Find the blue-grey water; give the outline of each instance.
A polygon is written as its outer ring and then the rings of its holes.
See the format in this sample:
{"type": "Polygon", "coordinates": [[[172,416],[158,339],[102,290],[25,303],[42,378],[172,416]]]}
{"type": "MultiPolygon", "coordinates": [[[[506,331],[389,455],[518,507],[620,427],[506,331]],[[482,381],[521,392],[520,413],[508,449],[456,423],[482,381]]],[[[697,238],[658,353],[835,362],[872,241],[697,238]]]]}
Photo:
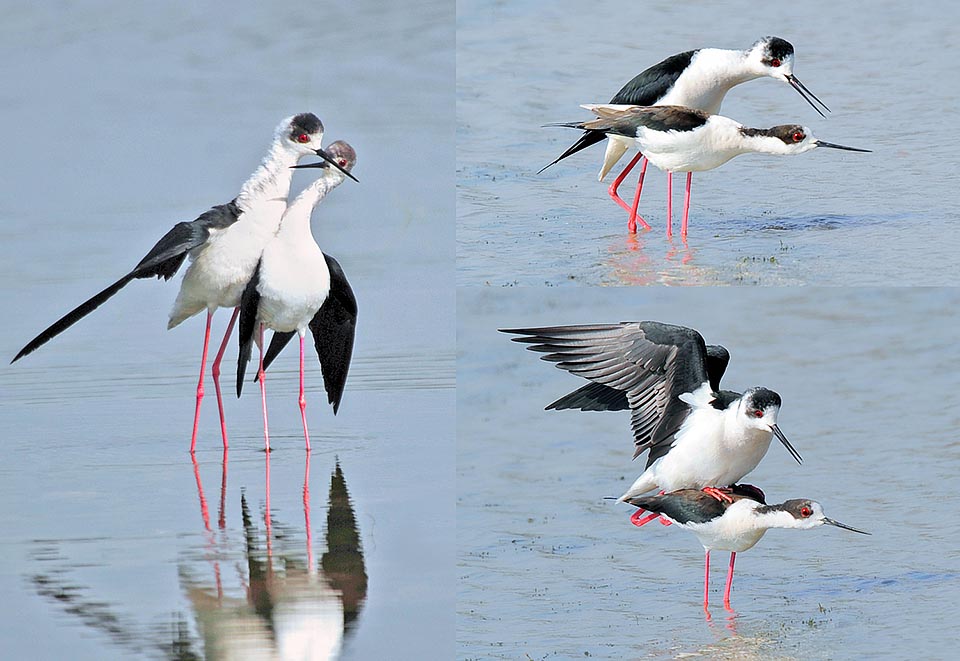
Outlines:
{"type": "Polygon", "coordinates": [[[960,423],[955,314],[960,298],[956,289],[863,288],[627,290],[620,288],[461,290],[458,300],[458,634],[460,659],[776,659],[953,658],[956,639],[953,606],[960,591],[955,495],[960,453],[955,431],[960,423]],[[754,549],[738,555],[732,597],[733,615],[720,604],[728,554],[713,554],[711,621],[702,611],[703,549],[690,532],[652,524],[638,529],[627,521],[633,508],[602,499],[621,494],[642,469],[642,459],[633,462],[628,412],[543,411],[543,406],[584,383],[497,332],[497,328],[648,319],[699,328],[708,342],[726,345],[732,355],[723,386],[735,390],[763,384],[784,398],[779,425],[805,460],[799,467],[777,443],[746,481],[765,489],[769,503],[803,496],[821,501],[828,516],[873,533],[869,537],[826,526],[809,531],[771,530],[754,549]]]}
{"type": "MultiPolygon", "coordinates": [[[[956,160],[960,139],[952,128],[960,118],[954,61],[943,48],[954,40],[960,6],[942,1],[918,5],[884,0],[866,5],[819,0],[803,4],[736,2],[557,2],[460,0],[457,4],[457,283],[467,285],[566,285],[587,284],[936,285],[960,283],[956,255],[960,245],[960,203],[954,193],[956,160]],[[795,157],[742,156],[713,171],[694,174],[688,243],[664,236],[666,175],[650,167],[639,209],[654,228],[633,238],[627,232],[627,214],[611,202],[597,176],[604,145],[593,146],[536,175],[577,138],[577,131],[540,125],[591,118],[578,104],[608,101],[632,76],[669,55],[698,47],[745,48],[767,33],[789,39],[797,49],[795,74],[834,111],[823,120],[788,85],[764,78],[736,87],[727,95],[721,113],[755,128],[800,122],[823,140],[873,150],[871,155],[820,149],[795,157]]],[[[684,176],[674,181],[674,224],[678,231],[684,176]]],[[[620,188],[623,198],[632,199],[634,175],[620,188]]]]}
{"type": "MultiPolygon", "coordinates": [[[[6,74],[0,97],[5,149],[0,164],[0,305],[6,314],[0,353],[8,359],[40,329],[132,267],[168,228],[232,198],[259,161],[282,117],[312,110],[324,120],[327,140],[346,139],[357,149],[359,184],[346,182],[314,213],[314,231],[323,249],[340,260],[358,297],[360,309],[354,358],[340,412],[333,417],[311,347],[306,384],[313,446],[304,501],[306,462],[297,403],[297,359],[293,344],[267,376],[273,449],[269,494],[257,389],[249,386],[240,400],[231,395],[234,342],[224,366],[231,449],[224,465],[213,388],[208,378],[195,467],[188,452],[204,320],[201,315],[168,332],[165,321],[180,282],[136,281],[78,325],[15,365],[0,368],[4,460],[0,469],[0,638],[4,659],[227,658],[236,647],[290,659],[300,626],[327,637],[312,650],[335,649],[339,621],[343,659],[452,657],[454,632],[454,295],[453,6],[441,1],[402,7],[367,1],[296,5],[153,5],[102,0],[7,5],[0,23],[0,52],[6,74]],[[356,527],[329,520],[331,483],[338,461],[356,527]]],[[[216,344],[229,316],[221,310],[213,319],[216,344]]],[[[308,171],[295,176],[294,192],[312,179],[308,171]]]]}

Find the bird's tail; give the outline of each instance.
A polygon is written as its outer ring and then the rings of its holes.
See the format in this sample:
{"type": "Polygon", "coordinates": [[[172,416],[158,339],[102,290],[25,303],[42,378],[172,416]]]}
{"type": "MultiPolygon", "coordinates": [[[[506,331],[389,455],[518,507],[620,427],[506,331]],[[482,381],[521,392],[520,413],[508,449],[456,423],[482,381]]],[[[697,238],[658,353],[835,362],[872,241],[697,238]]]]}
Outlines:
{"type": "MultiPolygon", "coordinates": [[[[568,157],[580,151],[601,141],[605,138],[605,134],[601,132],[586,130],[575,143],[568,148],[556,159],[539,170],[538,175],[551,166],[568,157]]],[[[570,128],[583,128],[583,122],[571,122],[567,123],[548,124],[544,126],[552,127],[556,126],[570,128]]]]}

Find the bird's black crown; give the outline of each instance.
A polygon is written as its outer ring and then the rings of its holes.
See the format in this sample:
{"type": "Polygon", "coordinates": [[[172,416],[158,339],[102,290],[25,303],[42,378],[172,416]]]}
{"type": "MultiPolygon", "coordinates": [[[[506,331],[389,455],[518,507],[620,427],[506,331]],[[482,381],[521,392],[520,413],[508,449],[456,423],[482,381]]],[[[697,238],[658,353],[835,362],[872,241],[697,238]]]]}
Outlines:
{"type": "Polygon", "coordinates": [[[772,406],[780,407],[782,403],[779,394],[766,388],[759,387],[754,389],[749,393],[748,400],[748,404],[758,410],[764,410],[772,406]]]}
{"type": "Polygon", "coordinates": [[[291,135],[297,135],[302,133],[306,133],[310,135],[323,131],[323,126],[321,120],[315,115],[311,113],[302,113],[297,115],[292,119],[291,126],[291,135]]]}
{"type": "Polygon", "coordinates": [[[758,41],[756,45],[764,45],[764,61],[775,59],[784,60],[794,54],[794,48],[791,43],[781,38],[773,36],[768,36],[758,41]]]}

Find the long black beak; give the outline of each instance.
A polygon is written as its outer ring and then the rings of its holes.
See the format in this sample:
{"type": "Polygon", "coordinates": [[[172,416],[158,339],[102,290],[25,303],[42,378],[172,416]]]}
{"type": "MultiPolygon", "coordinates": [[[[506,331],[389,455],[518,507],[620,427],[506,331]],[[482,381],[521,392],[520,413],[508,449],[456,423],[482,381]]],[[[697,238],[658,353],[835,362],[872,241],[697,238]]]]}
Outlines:
{"type": "Polygon", "coordinates": [[[814,104],[814,100],[818,103],[828,112],[831,110],[817,97],[808,89],[807,89],[797,77],[791,74],[786,76],[786,79],[791,86],[823,117],[825,117],[824,113],[814,104]]]}
{"type": "Polygon", "coordinates": [[[821,147],[833,148],[836,149],[850,151],[868,153],[872,153],[871,150],[860,149],[836,144],[827,142],[820,140],[815,140],[816,146],[821,147]]]}
{"type": "Polygon", "coordinates": [[[331,165],[340,171],[349,178],[359,183],[359,181],[351,174],[337,163],[334,158],[329,155],[324,149],[317,149],[316,154],[326,162],[303,164],[292,166],[292,169],[323,168],[327,167],[327,164],[331,165]]]}
{"type": "Polygon", "coordinates": [[[823,522],[827,524],[831,525],[858,533],[863,534],[870,535],[871,533],[857,529],[827,517],[824,517],[823,522]]]}
{"type": "Polygon", "coordinates": [[[784,446],[795,460],[800,464],[802,464],[802,457],[790,443],[776,424],[771,425],[771,430],[776,437],[784,446]]]}

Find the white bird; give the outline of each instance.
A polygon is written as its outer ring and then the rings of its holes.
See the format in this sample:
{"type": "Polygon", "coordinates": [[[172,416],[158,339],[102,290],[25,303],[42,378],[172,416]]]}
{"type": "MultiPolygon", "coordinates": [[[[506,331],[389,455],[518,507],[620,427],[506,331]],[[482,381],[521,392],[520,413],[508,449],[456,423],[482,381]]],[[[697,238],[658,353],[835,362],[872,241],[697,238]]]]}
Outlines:
{"type": "MultiPolygon", "coordinates": [[[[859,152],[870,151],[827,142],[815,138],[808,127],[794,124],[777,126],[767,129],[749,128],[729,118],[686,107],[672,106],[623,106],[587,104],[582,106],[595,114],[598,119],[547,125],[591,130],[633,139],[648,161],[664,171],[687,173],[681,236],[686,237],[687,233],[692,173],[717,168],[738,155],[753,153],[776,155],[797,155],[822,147],[859,152]]],[[[668,178],[667,215],[667,235],[672,237],[672,180],[668,178]]]]}
{"type": "MultiPolygon", "coordinates": [[[[827,107],[800,82],[793,72],[795,51],[791,43],[779,37],[768,36],[760,39],[747,50],[705,48],[688,51],[669,57],[634,77],[611,99],[610,104],[629,106],[673,105],[698,109],[711,114],[718,114],[726,93],[739,84],[762,77],[769,77],[789,84],[823,117],[823,112],[815,105],[814,100],[829,112],[827,107]]],[[[540,172],[563,159],[609,137],[604,162],[598,177],[600,182],[633,143],[628,139],[588,129],[573,145],[540,172]]],[[[621,199],[617,192],[620,184],[644,154],[639,152],[610,186],[608,192],[611,198],[630,213],[629,232],[635,232],[638,219],[647,230],[650,226],[636,214],[648,161],[643,161],[632,206],[621,199]]],[[[668,170],[668,190],[672,190],[672,175],[668,170]]]]}
{"type": "Polygon", "coordinates": [[[749,485],[734,485],[727,500],[719,500],[698,490],[685,489],[659,495],[629,498],[627,502],[644,510],[656,513],[680,527],[696,534],[705,551],[704,608],[708,608],[710,550],[730,551],[730,559],[724,594],[724,605],[729,608],[736,553],[751,549],[770,528],[810,529],[826,524],[863,534],[871,534],[826,517],[820,503],[807,499],[792,499],[776,505],[766,505],[762,490],[749,485]]]}
{"type": "MultiPolygon", "coordinates": [[[[311,234],[310,219],[314,207],[332,190],[342,183],[356,162],[356,155],[349,143],[338,141],[329,146],[328,153],[340,170],[328,168],[287,207],[276,235],[264,248],[258,265],[244,291],[240,306],[239,353],[237,375],[237,396],[241,394],[243,379],[255,333],[260,356],[257,378],[260,383],[264,424],[265,448],[270,451],[266,401],[264,370],[295,333],[299,335],[300,344],[299,383],[299,403],[307,452],[311,450],[305,410],[306,402],[304,391],[304,343],[307,327],[311,330],[320,362],[329,403],[338,411],[352,354],[357,313],[356,299],[338,262],[321,251],[311,234]],[[263,348],[263,335],[265,327],[275,331],[265,360],[263,348]]],[[[327,167],[323,162],[304,167],[327,167]]]]}
{"type": "MultiPolygon", "coordinates": [[[[206,309],[207,315],[190,451],[195,449],[212,317],[218,307],[237,308],[244,287],[252,275],[264,246],[275,234],[286,206],[292,175],[291,169],[303,156],[316,155],[331,161],[321,145],[323,125],[313,113],[302,113],[283,120],[277,128],[271,145],[261,164],[243,185],[237,197],[229,203],[214,207],[191,222],[180,222],[167,232],[132,270],[114,283],[69,312],[28,343],[11,362],[19,360],[71,326],[94,310],[134,279],[154,277],[170,280],[189,255],[191,260],[169,318],[168,329],[206,309]]],[[[224,449],[229,447],[219,383],[220,364],[238,312],[235,308],[212,368],[217,397],[224,449]]]]}
{"type": "Polygon", "coordinates": [[[635,446],[634,458],[649,449],[645,470],[620,498],[623,502],[652,490],[705,489],[721,497],[724,488],[734,484],[759,465],[775,435],[799,464],[803,460],[776,425],[782,398],[767,388],[752,388],[740,393],[718,389],[729,355],[723,347],[708,349],[701,335],[693,329],[658,322],[648,321],[503,330],[520,336],[512,340],[529,344],[528,350],[545,353],[542,359],[593,383],[550,404],[547,409],[620,410],[629,406],[635,446]]]}

